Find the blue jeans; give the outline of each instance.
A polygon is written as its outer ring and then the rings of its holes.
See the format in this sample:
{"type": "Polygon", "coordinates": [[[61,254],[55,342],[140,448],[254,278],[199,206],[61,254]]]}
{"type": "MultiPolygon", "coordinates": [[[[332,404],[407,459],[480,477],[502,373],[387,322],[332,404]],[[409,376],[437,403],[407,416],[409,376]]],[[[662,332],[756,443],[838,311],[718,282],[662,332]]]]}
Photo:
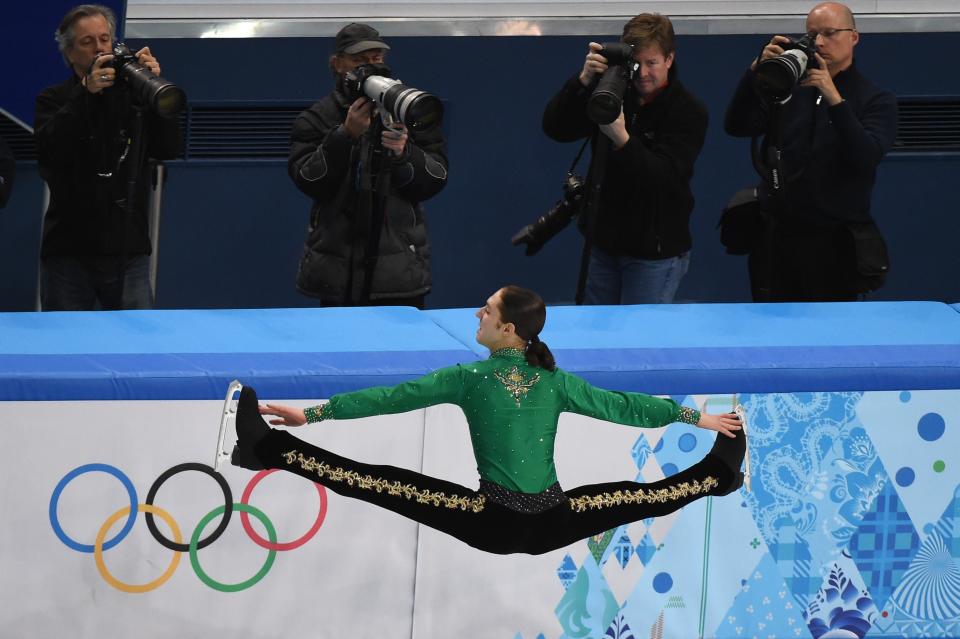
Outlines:
{"type": "Polygon", "coordinates": [[[121,285],[121,270],[116,257],[81,257],[59,256],[48,257],[41,260],[41,306],[43,311],[112,310],[149,309],[154,305],[150,284],[149,273],[150,258],[146,255],[138,255],[128,258],[121,285]]]}
{"type": "Polygon", "coordinates": [[[591,252],[588,275],[585,292],[585,303],[593,305],[644,304],[669,303],[673,301],[680,283],[689,268],[689,252],[676,257],[654,260],[648,260],[627,256],[617,256],[608,254],[594,247],[591,252]]]}

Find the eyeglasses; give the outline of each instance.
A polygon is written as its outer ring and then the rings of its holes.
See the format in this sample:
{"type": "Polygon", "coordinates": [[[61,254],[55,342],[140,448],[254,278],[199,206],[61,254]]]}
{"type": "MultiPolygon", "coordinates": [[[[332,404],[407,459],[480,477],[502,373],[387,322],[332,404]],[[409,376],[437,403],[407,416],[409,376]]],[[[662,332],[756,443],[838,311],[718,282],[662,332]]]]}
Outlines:
{"type": "Polygon", "coordinates": [[[836,37],[839,32],[852,32],[857,30],[854,28],[829,28],[818,31],[812,30],[806,33],[807,37],[814,41],[818,35],[828,40],[836,37]]]}

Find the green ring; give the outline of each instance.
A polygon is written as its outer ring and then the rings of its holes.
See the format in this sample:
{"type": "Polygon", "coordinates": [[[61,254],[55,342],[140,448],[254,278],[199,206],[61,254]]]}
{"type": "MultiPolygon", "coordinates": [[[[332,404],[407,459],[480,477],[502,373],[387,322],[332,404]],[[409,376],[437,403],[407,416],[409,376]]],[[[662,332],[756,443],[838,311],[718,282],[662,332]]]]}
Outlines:
{"type": "MultiPolygon", "coordinates": [[[[198,578],[205,584],[211,588],[223,592],[237,592],[253,586],[261,580],[270,570],[276,557],[277,550],[269,550],[267,559],[259,571],[248,580],[235,584],[224,584],[213,579],[204,572],[200,565],[197,552],[199,540],[206,526],[217,516],[225,513],[225,505],[220,505],[201,519],[194,531],[190,540],[189,551],[191,564],[198,578]]],[[[233,511],[247,512],[257,518],[265,525],[270,543],[276,543],[277,539],[276,532],[271,522],[263,512],[256,508],[247,504],[233,503],[233,511]]]]}

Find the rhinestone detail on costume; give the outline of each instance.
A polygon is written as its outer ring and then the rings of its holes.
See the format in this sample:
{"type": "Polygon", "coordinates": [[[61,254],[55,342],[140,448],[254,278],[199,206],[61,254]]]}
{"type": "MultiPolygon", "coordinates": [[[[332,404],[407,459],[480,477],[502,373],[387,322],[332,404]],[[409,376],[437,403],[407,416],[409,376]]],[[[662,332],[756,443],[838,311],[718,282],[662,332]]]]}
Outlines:
{"type": "Polygon", "coordinates": [[[536,514],[547,510],[561,503],[565,502],[568,498],[560,486],[559,482],[555,482],[545,490],[538,493],[526,493],[511,491],[498,484],[480,479],[480,492],[493,502],[515,511],[527,514],[536,514]]]}
{"type": "Polygon", "coordinates": [[[586,495],[570,499],[570,508],[576,512],[584,512],[589,509],[598,509],[627,504],[654,503],[666,503],[691,496],[704,494],[719,485],[718,480],[712,476],[708,476],[702,481],[685,482],[666,488],[650,490],[646,489],[640,489],[633,491],[617,491],[613,493],[607,492],[592,496],[586,495]]]}
{"type": "Polygon", "coordinates": [[[330,412],[326,409],[329,405],[328,403],[317,406],[309,407],[304,409],[304,414],[307,420],[307,423],[314,423],[322,421],[329,418],[329,415],[324,413],[330,412]]]}
{"type": "Polygon", "coordinates": [[[695,426],[699,422],[701,415],[700,411],[690,408],[682,406],[679,409],[678,421],[695,426]]]}
{"type": "Polygon", "coordinates": [[[472,497],[455,495],[449,496],[440,491],[432,491],[428,489],[420,489],[411,484],[402,484],[398,481],[390,481],[367,474],[363,475],[354,471],[345,470],[339,467],[332,467],[324,462],[319,462],[313,457],[307,458],[295,449],[281,455],[289,466],[299,462],[300,467],[309,472],[314,472],[321,478],[336,482],[341,482],[367,490],[373,490],[379,493],[385,492],[390,495],[418,501],[418,503],[478,513],[484,510],[486,499],[482,493],[472,497]]]}
{"type": "Polygon", "coordinates": [[[526,376],[517,366],[513,366],[506,374],[496,371],[493,373],[497,380],[501,382],[507,390],[513,397],[519,408],[521,400],[540,380],[540,374],[536,373],[531,377],[526,376]]]}
{"type": "Polygon", "coordinates": [[[525,358],[525,351],[514,347],[504,347],[492,352],[490,356],[492,358],[505,358],[518,357],[525,358]]]}

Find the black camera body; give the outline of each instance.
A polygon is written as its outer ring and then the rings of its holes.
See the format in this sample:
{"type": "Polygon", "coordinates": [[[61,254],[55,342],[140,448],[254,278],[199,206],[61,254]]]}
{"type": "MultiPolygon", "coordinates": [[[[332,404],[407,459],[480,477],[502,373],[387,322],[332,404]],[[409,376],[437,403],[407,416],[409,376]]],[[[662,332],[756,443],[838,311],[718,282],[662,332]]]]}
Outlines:
{"type": "Polygon", "coordinates": [[[186,103],[185,93],[171,82],[153,74],[150,70],[140,64],[135,55],[123,42],[116,42],[112,50],[113,58],[107,65],[116,70],[118,80],[123,81],[128,85],[135,99],[161,117],[170,118],[176,117],[182,110],[186,103]]]}
{"type": "Polygon", "coordinates": [[[623,42],[610,42],[601,44],[602,48],[599,54],[607,60],[608,66],[623,65],[627,65],[633,62],[634,45],[623,42]]]}
{"type": "Polygon", "coordinates": [[[608,68],[604,73],[590,97],[587,106],[587,115],[594,122],[598,124],[609,124],[618,118],[622,108],[623,99],[628,83],[632,78],[638,66],[633,57],[634,49],[633,45],[621,42],[602,43],[602,50],[597,53],[607,59],[608,68]]]}
{"type": "Polygon", "coordinates": [[[818,50],[814,40],[808,33],[796,40],[790,39],[789,43],[783,45],[784,52],[775,58],[762,61],[758,64],[755,70],[755,84],[759,92],[775,101],[782,101],[786,99],[800,80],[806,75],[808,69],[819,67],[816,57],[818,50]]]}
{"type": "Polygon", "coordinates": [[[342,87],[347,100],[351,103],[362,97],[367,97],[363,89],[366,82],[370,77],[377,76],[388,78],[392,78],[392,73],[390,67],[384,64],[369,63],[360,65],[344,74],[342,81],[342,87]]]}
{"type": "Polygon", "coordinates": [[[511,239],[512,245],[516,246],[522,243],[526,244],[526,255],[531,256],[537,253],[546,243],[567,226],[570,222],[579,212],[585,189],[585,182],[582,177],[569,172],[564,179],[563,188],[563,197],[549,210],[535,221],[518,231],[511,239]]]}
{"type": "Polygon", "coordinates": [[[125,43],[121,42],[114,43],[114,46],[112,52],[114,58],[108,65],[120,72],[123,67],[128,64],[133,64],[140,65],[134,53],[129,49],[125,43]]]}
{"type": "Polygon", "coordinates": [[[350,104],[361,97],[369,98],[376,106],[384,122],[388,126],[394,122],[401,122],[411,130],[419,131],[441,123],[443,115],[443,105],[439,98],[426,92],[403,85],[399,80],[393,79],[390,68],[383,64],[366,64],[358,66],[344,75],[341,86],[350,104]]]}

